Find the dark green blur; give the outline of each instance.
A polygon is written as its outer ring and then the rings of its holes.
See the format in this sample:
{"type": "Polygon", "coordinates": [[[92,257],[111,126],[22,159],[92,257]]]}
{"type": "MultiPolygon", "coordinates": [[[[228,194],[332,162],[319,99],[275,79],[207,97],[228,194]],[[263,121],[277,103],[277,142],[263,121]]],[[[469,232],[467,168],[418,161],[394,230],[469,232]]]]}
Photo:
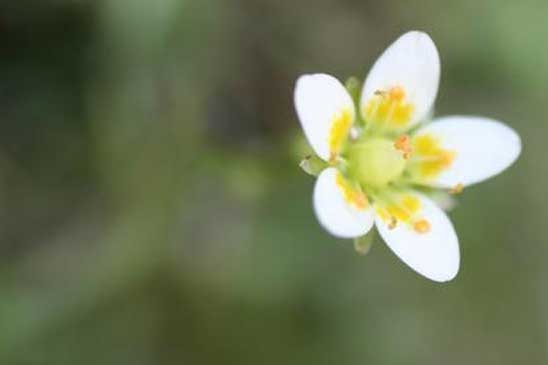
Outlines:
{"type": "Polygon", "coordinates": [[[548,362],[548,161],[547,85],[548,81],[548,3],[537,1],[491,1],[235,0],[1,0],[0,5],[0,364],[103,364],[315,364],[540,364],[548,362]],[[396,37],[409,29],[427,30],[438,46],[442,60],[442,76],[436,114],[479,114],[503,120],[520,133],[524,151],[515,165],[495,179],[465,190],[452,217],[461,241],[462,269],[455,282],[439,285],[415,274],[377,241],[365,257],[355,253],[352,242],[333,239],[318,226],[311,208],[312,177],[300,170],[299,162],[307,153],[292,105],[293,83],[304,72],[328,72],[344,80],[353,75],[363,78],[378,55],[396,37]]]}

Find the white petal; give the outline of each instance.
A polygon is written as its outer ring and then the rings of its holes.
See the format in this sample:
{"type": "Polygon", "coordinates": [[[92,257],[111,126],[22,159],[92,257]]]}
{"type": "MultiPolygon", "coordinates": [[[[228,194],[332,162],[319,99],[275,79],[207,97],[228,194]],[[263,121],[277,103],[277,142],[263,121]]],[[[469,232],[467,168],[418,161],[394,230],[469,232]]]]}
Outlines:
{"type": "Polygon", "coordinates": [[[414,110],[406,127],[412,126],[427,116],[433,106],[437,94],[440,74],[440,64],[439,55],[435,45],[427,33],[417,31],[410,31],[399,38],[380,56],[370,71],[364,84],[360,103],[362,112],[367,104],[374,96],[376,91],[386,91],[399,86],[404,90],[407,101],[413,105],[414,110]]]}
{"type": "Polygon", "coordinates": [[[365,209],[358,209],[345,200],[343,193],[337,182],[337,177],[340,173],[334,168],[327,168],[322,172],[318,178],[314,189],[313,200],[314,209],[317,217],[321,225],[329,232],[335,236],[343,238],[353,238],[361,236],[368,232],[371,228],[374,222],[374,216],[373,209],[369,207],[365,209]]]}
{"type": "Polygon", "coordinates": [[[517,158],[521,151],[521,142],[517,132],[500,122],[486,118],[467,116],[449,116],[440,118],[418,130],[415,135],[430,134],[439,139],[442,148],[455,152],[455,158],[449,167],[438,176],[426,183],[432,186],[450,188],[458,184],[469,185],[477,183],[500,173],[512,164],[517,158]]]}
{"type": "Polygon", "coordinates": [[[351,116],[351,123],[353,123],[355,118],[354,104],[350,96],[342,84],[335,78],[326,74],[312,74],[302,76],[297,80],[294,93],[294,102],[298,116],[308,141],[319,157],[325,160],[329,159],[331,153],[329,141],[333,125],[336,120],[336,116],[344,111],[348,111],[351,116]]]}
{"type": "Polygon", "coordinates": [[[405,263],[418,273],[432,280],[440,282],[448,281],[454,278],[458,272],[460,263],[460,256],[457,236],[451,223],[446,214],[433,202],[424,196],[416,194],[421,202],[421,210],[418,214],[430,223],[430,231],[423,233],[416,232],[410,224],[400,223],[394,228],[390,229],[387,223],[380,218],[376,216],[376,225],[381,236],[392,251],[405,263]]]}

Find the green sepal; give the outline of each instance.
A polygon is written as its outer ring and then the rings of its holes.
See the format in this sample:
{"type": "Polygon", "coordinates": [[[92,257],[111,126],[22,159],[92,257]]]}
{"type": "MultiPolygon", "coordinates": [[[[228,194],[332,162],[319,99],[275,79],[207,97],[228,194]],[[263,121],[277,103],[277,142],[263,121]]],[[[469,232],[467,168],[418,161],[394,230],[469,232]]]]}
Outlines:
{"type": "Polygon", "coordinates": [[[353,100],[355,105],[359,105],[359,101],[361,90],[362,84],[360,81],[357,77],[351,76],[353,77],[348,78],[345,83],[345,87],[353,100]]]}
{"type": "Polygon", "coordinates": [[[364,122],[361,117],[361,114],[359,109],[361,92],[362,87],[362,83],[357,77],[351,76],[353,77],[348,78],[345,83],[345,87],[347,91],[351,97],[353,101],[356,113],[356,125],[363,126],[364,122]]]}
{"type": "Polygon", "coordinates": [[[354,241],[354,248],[357,253],[361,255],[366,255],[370,250],[376,238],[377,234],[375,229],[371,229],[368,233],[363,236],[355,238],[354,241]]]}
{"type": "Polygon", "coordinates": [[[307,155],[299,164],[299,165],[303,171],[312,176],[317,176],[327,167],[327,163],[315,155],[307,155]]]}

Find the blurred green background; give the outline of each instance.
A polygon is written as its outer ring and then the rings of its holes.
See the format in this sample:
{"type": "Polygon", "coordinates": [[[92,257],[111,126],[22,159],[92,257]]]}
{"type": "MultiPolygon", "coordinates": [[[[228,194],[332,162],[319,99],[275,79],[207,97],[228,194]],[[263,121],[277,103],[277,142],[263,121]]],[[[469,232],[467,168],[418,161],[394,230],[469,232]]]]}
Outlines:
{"type": "Polygon", "coordinates": [[[484,364],[547,363],[548,357],[548,248],[545,230],[548,217],[548,165],[543,159],[547,152],[546,85],[548,80],[547,1],[442,1],[281,0],[4,0],[0,2],[0,364],[484,364]],[[381,51],[404,31],[422,29],[431,34],[442,56],[442,78],[436,114],[478,114],[504,120],[521,134],[524,150],[518,162],[503,175],[464,192],[452,217],[461,241],[462,265],[458,279],[443,286],[424,279],[403,265],[383,244],[376,244],[365,258],[354,253],[351,241],[336,241],[320,228],[311,209],[312,179],[298,168],[302,135],[292,105],[293,82],[304,72],[329,72],[343,80],[352,75],[363,77],[381,51]]]}

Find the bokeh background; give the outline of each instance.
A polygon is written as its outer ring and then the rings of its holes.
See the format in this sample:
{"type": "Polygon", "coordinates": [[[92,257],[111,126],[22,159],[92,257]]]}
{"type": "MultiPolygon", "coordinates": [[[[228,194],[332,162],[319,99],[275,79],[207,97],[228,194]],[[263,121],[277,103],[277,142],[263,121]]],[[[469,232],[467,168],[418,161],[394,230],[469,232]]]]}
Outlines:
{"type": "Polygon", "coordinates": [[[253,0],[4,0],[0,2],[0,364],[16,364],[487,364],[546,363],[548,359],[548,249],[545,226],[548,221],[547,105],[548,49],[547,1],[481,1],[253,0]],[[311,209],[312,179],[297,167],[303,154],[302,137],[292,105],[293,83],[302,72],[330,72],[343,80],[352,75],[363,77],[380,52],[401,33],[411,29],[427,30],[436,42],[442,58],[442,79],[436,114],[480,114],[505,121],[521,134],[524,150],[518,162],[502,176],[466,190],[451,215],[461,240],[462,268],[456,280],[443,286],[429,281],[409,270],[379,241],[365,258],[354,253],[351,242],[333,239],[318,226],[311,209]]]}

